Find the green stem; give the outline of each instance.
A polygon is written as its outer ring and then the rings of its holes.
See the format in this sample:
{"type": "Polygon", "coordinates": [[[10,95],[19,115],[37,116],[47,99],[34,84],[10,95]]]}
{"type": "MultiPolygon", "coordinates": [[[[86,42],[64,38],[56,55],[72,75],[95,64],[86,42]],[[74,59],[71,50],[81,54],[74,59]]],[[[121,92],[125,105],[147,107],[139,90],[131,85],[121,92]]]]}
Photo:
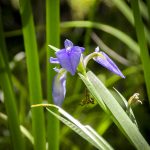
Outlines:
{"type": "MultiPolygon", "coordinates": [[[[3,34],[2,21],[0,21],[0,56],[0,84],[2,88],[4,93],[5,103],[6,113],[7,111],[9,125],[11,138],[12,140],[13,149],[16,150],[23,150],[24,148],[23,141],[23,137],[21,135],[19,124],[19,118],[17,114],[18,114],[17,110],[16,103],[15,95],[13,90],[10,71],[8,67],[7,60],[3,60],[8,56],[4,56],[4,50],[6,53],[6,47],[4,38],[3,34]]],[[[0,18],[1,20],[1,15],[0,18]]]]}
{"type": "MultiPolygon", "coordinates": [[[[20,10],[22,22],[22,26],[24,41],[25,49],[26,53],[27,65],[29,85],[30,99],[30,103],[33,104],[42,103],[42,95],[40,73],[38,56],[36,38],[32,12],[31,7],[30,0],[20,0],[20,10]]],[[[37,150],[45,150],[46,148],[45,131],[44,116],[43,112],[43,108],[37,108],[32,110],[32,124],[34,139],[34,148],[37,150]]]]}
{"type": "MultiPolygon", "coordinates": [[[[60,25],[59,8],[60,4],[59,0],[46,0],[46,30],[47,54],[47,91],[47,95],[48,103],[53,103],[52,98],[52,80],[54,76],[55,72],[54,74],[53,68],[54,66],[49,63],[49,60],[50,56],[54,56],[54,51],[50,48],[48,46],[49,44],[55,46],[55,47],[59,47],[60,41],[60,25]]],[[[48,130],[47,134],[48,138],[48,149],[51,150],[58,150],[59,148],[59,120],[49,113],[48,114],[48,130]]]]}
{"type": "Polygon", "coordinates": [[[86,68],[87,65],[89,61],[95,57],[100,57],[104,58],[104,57],[101,53],[97,52],[94,52],[88,55],[84,58],[84,67],[86,68]]]}
{"type": "Polygon", "coordinates": [[[136,31],[137,36],[139,45],[140,47],[140,54],[143,67],[144,74],[146,86],[149,100],[150,102],[150,79],[149,81],[150,77],[150,68],[149,70],[150,59],[147,45],[147,41],[145,37],[144,31],[144,27],[140,13],[138,1],[136,0],[131,0],[131,4],[133,11],[135,25],[136,31]]]}

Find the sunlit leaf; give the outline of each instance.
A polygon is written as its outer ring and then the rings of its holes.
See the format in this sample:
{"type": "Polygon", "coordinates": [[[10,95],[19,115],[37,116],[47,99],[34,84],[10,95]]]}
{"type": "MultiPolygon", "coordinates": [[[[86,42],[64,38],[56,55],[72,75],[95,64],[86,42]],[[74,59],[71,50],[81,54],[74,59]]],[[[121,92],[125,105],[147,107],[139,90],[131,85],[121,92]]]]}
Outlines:
{"type": "Polygon", "coordinates": [[[100,104],[102,99],[107,108],[107,112],[121,131],[123,132],[126,137],[136,148],[140,150],[143,149],[150,149],[149,145],[148,144],[145,140],[144,138],[139,131],[139,130],[137,127],[131,120],[127,115],[115,98],[112,95],[109,91],[104,85],[93,73],[89,71],[86,78],[82,75],[80,74],[81,79],[82,79],[87,87],[91,93],[100,104]]]}

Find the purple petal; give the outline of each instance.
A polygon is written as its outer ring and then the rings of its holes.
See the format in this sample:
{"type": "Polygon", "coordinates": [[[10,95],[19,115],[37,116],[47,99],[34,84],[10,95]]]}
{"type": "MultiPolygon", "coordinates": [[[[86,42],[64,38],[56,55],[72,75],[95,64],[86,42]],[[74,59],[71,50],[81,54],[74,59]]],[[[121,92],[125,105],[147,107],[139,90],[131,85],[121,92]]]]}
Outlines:
{"type": "Polygon", "coordinates": [[[108,57],[108,55],[103,52],[99,52],[103,55],[101,56],[100,56],[93,58],[97,63],[101,64],[101,65],[109,70],[114,73],[122,77],[122,78],[126,78],[125,77],[121,72],[114,62],[108,57]]]}
{"type": "Polygon", "coordinates": [[[50,63],[59,64],[58,58],[56,58],[50,57],[50,63]]]}
{"type": "Polygon", "coordinates": [[[56,51],[56,55],[62,67],[63,68],[64,68],[68,71],[73,75],[75,74],[77,67],[79,63],[81,54],[81,50],[80,47],[76,46],[73,46],[70,51],[66,51],[66,49],[63,49],[57,52],[56,51]]]}
{"type": "Polygon", "coordinates": [[[60,76],[59,72],[56,76],[55,76],[53,80],[52,93],[54,104],[59,105],[57,106],[61,106],[63,101],[64,101],[65,96],[66,92],[66,72],[64,73],[60,76]]]}
{"type": "Polygon", "coordinates": [[[79,48],[81,51],[82,52],[86,51],[85,50],[85,48],[84,47],[74,46],[74,48],[79,48]]]}
{"type": "Polygon", "coordinates": [[[73,47],[73,44],[70,40],[66,39],[64,43],[64,45],[66,49],[69,48],[73,47]]]}

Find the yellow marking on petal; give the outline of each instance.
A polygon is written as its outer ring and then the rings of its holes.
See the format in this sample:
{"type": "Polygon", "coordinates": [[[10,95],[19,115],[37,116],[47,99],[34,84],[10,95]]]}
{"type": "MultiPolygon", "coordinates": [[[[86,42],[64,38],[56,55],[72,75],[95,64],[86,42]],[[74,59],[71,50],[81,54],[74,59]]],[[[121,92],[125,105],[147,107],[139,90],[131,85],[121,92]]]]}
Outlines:
{"type": "Polygon", "coordinates": [[[100,57],[105,60],[107,60],[105,56],[99,52],[97,53],[98,57],[100,57]]]}

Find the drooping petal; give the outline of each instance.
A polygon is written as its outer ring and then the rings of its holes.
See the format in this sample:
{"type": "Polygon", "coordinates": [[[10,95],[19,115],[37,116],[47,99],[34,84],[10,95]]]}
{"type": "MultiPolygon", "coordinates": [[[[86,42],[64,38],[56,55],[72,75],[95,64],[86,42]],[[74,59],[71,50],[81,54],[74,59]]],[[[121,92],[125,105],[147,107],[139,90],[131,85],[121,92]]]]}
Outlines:
{"type": "Polygon", "coordinates": [[[69,48],[73,47],[73,43],[69,40],[67,38],[64,42],[64,45],[66,49],[69,48]]]}
{"type": "Polygon", "coordinates": [[[74,46],[69,50],[71,51],[66,51],[66,49],[61,49],[60,51],[56,52],[56,55],[59,61],[61,66],[63,67],[61,68],[64,68],[68,71],[73,75],[75,74],[77,67],[79,63],[82,51],[80,48],[81,47],[75,46],[74,46]]]}
{"type": "Polygon", "coordinates": [[[59,73],[55,76],[53,80],[52,93],[54,104],[59,105],[57,106],[61,106],[63,101],[64,101],[65,96],[66,92],[66,72],[62,73],[61,72],[61,76],[59,73]]]}
{"type": "Polygon", "coordinates": [[[50,57],[50,63],[59,64],[58,58],[56,58],[50,57]]]}
{"type": "MultiPolygon", "coordinates": [[[[99,52],[101,54],[101,56],[98,56],[93,58],[97,63],[101,64],[101,65],[109,70],[114,73],[122,77],[122,78],[126,78],[125,77],[116,65],[108,56],[108,55],[103,52],[99,52]]],[[[97,50],[99,49],[97,49],[96,52],[98,52],[97,50]]]]}

